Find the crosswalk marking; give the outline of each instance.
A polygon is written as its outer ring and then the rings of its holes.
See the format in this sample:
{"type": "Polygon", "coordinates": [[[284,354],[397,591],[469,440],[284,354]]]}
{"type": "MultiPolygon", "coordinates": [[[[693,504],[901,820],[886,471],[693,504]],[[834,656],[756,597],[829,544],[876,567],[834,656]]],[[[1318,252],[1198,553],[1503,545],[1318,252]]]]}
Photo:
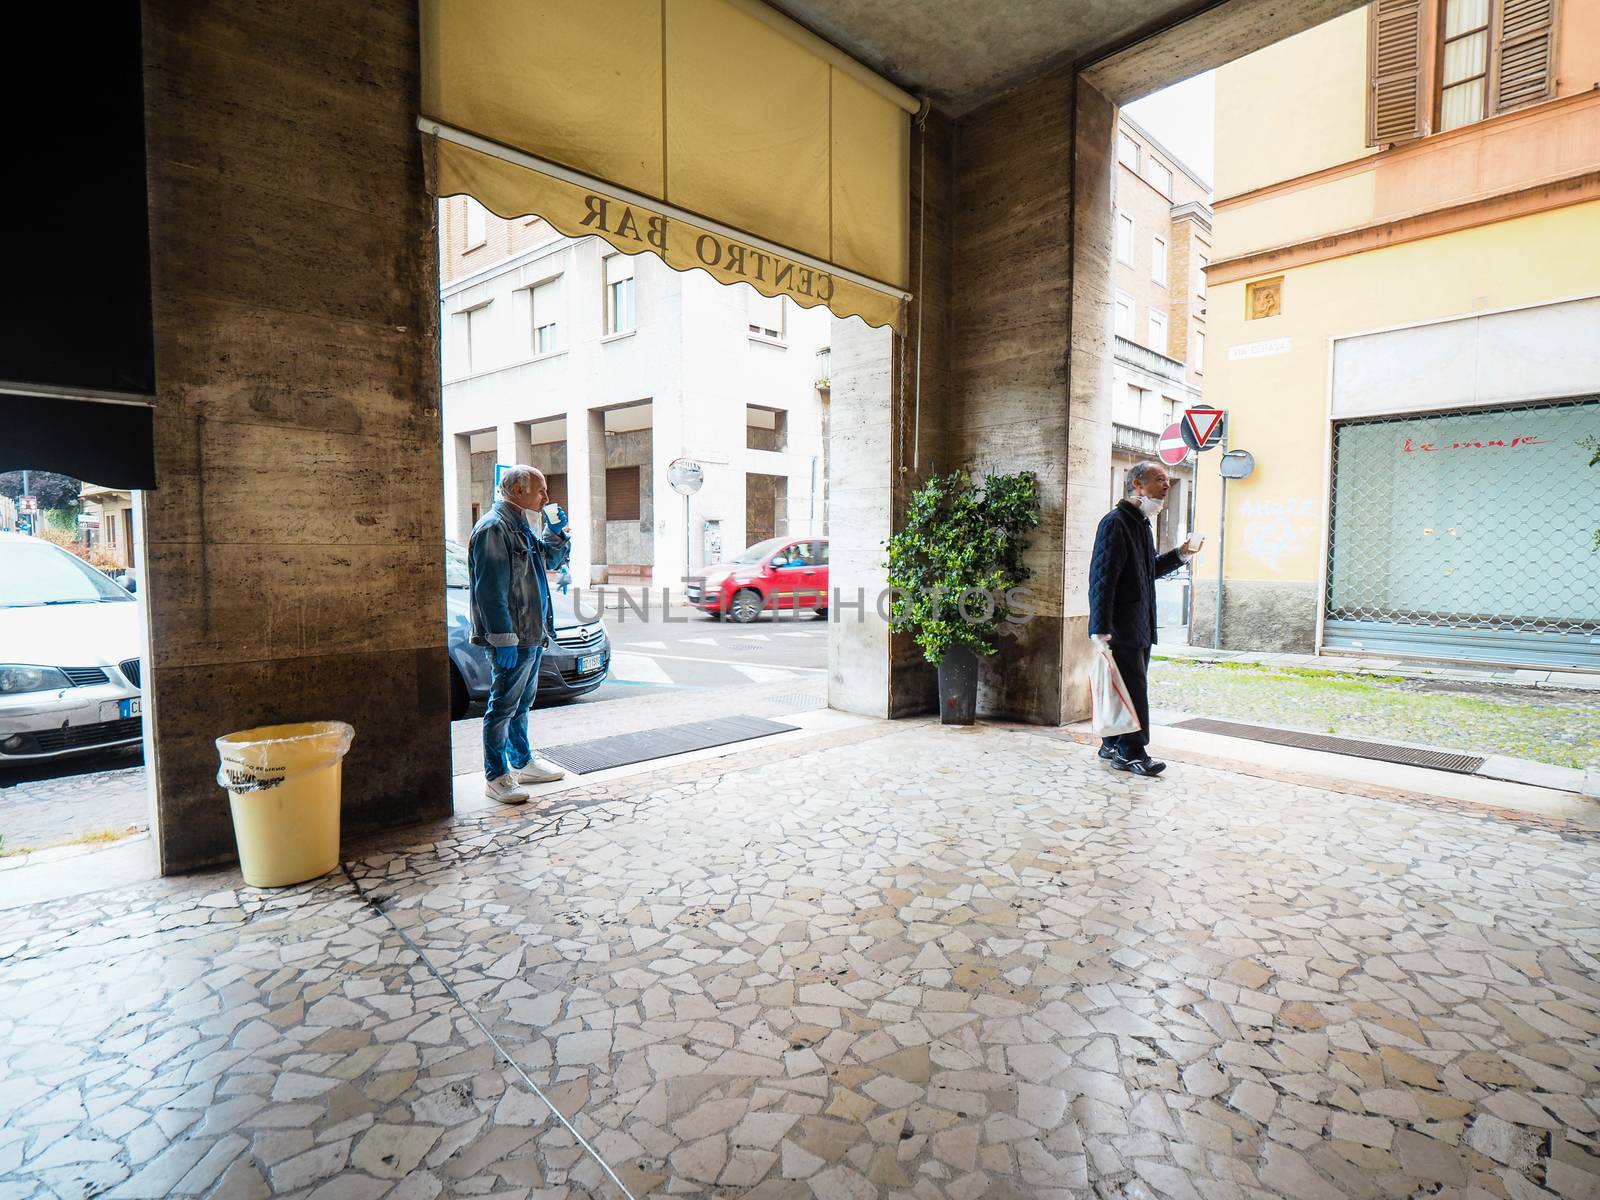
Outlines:
{"type": "Polygon", "coordinates": [[[779,668],[751,666],[743,664],[735,664],[730,668],[753,682],[762,683],[796,679],[796,672],[779,668]]]}
{"type": "Polygon", "coordinates": [[[667,649],[667,643],[663,641],[650,641],[644,642],[633,643],[632,648],[637,650],[648,649],[667,649]]]}
{"type": "Polygon", "coordinates": [[[641,683],[673,684],[673,680],[666,670],[652,658],[644,655],[614,651],[611,659],[610,678],[619,681],[641,683]]]}
{"type": "Polygon", "coordinates": [[[691,638],[681,639],[679,644],[684,645],[707,645],[714,646],[718,644],[715,638],[709,637],[702,637],[698,638],[691,638]]]}
{"type": "Polygon", "coordinates": [[[735,640],[769,641],[771,639],[768,634],[760,633],[734,635],[735,640]]]}

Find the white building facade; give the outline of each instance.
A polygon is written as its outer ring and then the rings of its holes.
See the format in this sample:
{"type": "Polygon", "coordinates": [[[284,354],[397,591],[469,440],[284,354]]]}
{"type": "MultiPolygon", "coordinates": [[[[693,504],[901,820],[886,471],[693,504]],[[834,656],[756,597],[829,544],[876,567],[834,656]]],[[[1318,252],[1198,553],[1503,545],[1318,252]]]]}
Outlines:
{"type": "Polygon", "coordinates": [[[462,196],[441,202],[441,321],[446,529],[462,541],[492,501],[496,464],[526,463],[545,471],[553,494],[569,511],[575,542],[571,569],[574,582],[677,584],[682,577],[768,536],[826,533],[826,368],[830,315],[718,283],[702,272],[676,273],[652,255],[622,256],[598,239],[561,237],[535,218],[503,221],[462,196]],[[704,469],[703,488],[686,501],[668,482],[669,463],[689,457],[704,469]]]}

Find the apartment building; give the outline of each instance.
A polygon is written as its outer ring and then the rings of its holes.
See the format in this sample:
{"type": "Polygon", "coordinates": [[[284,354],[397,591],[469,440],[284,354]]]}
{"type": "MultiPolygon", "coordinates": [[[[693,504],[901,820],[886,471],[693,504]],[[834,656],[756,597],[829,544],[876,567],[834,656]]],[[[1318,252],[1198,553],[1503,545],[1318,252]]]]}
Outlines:
{"type": "Polygon", "coordinates": [[[827,534],[826,447],[828,313],[714,281],[702,271],[677,273],[652,254],[622,255],[598,238],[566,238],[536,216],[502,219],[465,196],[440,201],[441,320],[447,532],[460,540],[493,501],[497,464],[526,463],[545,471],[552,495],[569,510],[575,541],[572,571],[575,582],[669,582],[757,541],[787,533],[827,534]],[[677,458],[691,458],[704,469],[704,487],[687,499],[670,488],[667,468],[677,458]]]}
{"type": "MultiPolygon", "coordinates": [[[[1206,333],[1205,271],[1211,252],[1210,185],[1124,113],[1119,115],[1115,190],[1115,330],[1113,380],[1113,441],[1109,494],[1112,502],[1121,497],[1127,470],[1138,461],[1155,461],[1160,434],[1180,419],[1183,409],[1201,402],[1204,383],[1203,358],[1206,333]]],[[[1155,529],[1159,550],[1179,544],[1193,523],[1193,463],[1170,469],[1175,487],[1155,529]]]]}

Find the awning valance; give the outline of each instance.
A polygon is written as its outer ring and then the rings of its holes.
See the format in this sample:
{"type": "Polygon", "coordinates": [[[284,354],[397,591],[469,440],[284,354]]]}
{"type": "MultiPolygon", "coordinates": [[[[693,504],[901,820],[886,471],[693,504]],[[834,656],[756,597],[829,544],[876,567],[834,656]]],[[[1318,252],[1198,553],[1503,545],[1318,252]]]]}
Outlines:
{"type": "Polygon", "coordinates": [[[910,117],[916,101],[756,0],[543,0],[423,0],[423,131],[435,135],[433,186],[440,195],[468,193],[504,217],[536,213],[568,236],[597,235],[625,253],[655,252],[677,269],[703,268],[717,278],[880,324],[898,324],[909,280],[908,204],[910,117]]]}

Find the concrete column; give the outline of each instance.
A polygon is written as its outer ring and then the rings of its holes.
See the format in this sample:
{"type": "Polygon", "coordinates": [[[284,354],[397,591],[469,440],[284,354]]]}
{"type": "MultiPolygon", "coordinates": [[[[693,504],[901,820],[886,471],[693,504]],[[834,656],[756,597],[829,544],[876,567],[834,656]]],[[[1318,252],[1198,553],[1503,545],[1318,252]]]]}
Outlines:
{"type": "Polygon", "coordinates": [[[570,518],[575,540],[571,571],[575,585],[584,586],[603,581],[606,556],[604,412],[579,406],[567,412],[567,451],[570,518]]]}
{"type": "Polygon", "coordinates": [[[958,133],[955,152],[953,398],[948,419],[952,465],[966,465],[979,478],[986,472],[1034,471],[1039,479],[1043,522],[1032,536],[1027,560],[1034,574],[1028,585],[1032,619],[983,663],[978,704],[983,714],[1053,724],[1068,718],[1071,706],[1064,692],[1070,451],[1068,379],[1072,255],[1073,75],[1060,71],[1011,93],[965,118],[958,133]]]}
{"type": "Polygon", "coordinates": [[[464,544],[469,537],[472,525],[471,514],[471,456],[469,435],[454,434],[447,436],[443,466],[445,487],[446,528],[450,537],[464,544]]]}
{"type": "Polygon", "coordinates": [[[144,494],[151,661],[146,665],[162,870],[173,873],[225,861],[234,854],[228,804],[216,784],[215,736],[263,724],[338,717],[355,725],[356,741],[344,768],[344,827],[352,831],[445,816],[451,808],[444,580],[436,245],[414,118],[420,104],[417,8],[410,0],[374,0],[353,20],[348,6],[327,0],[284,6],[144,0],[142,11],[156,370],[158,488],[144,494]]]}
{"type": "Polygon", "coordinates": [[[1113,387],[1114,259],[1113,181],[1115,170],[1116,106],[1081,76],[1075,85],[1072,193],[1069,398],[1062,547],[1065,561],[1061,671],[1061,722],[1084,719],[1088,712],[1088,674],[1092,656],[1088,633],[1088,577],[1096,526],[1110,506],[1105,488],[1113,435],[1112,404],[1113,387]]]}
{"type": "Polygon", "coordinates": [[[829,650],[829,706],[874,717],[890,716],[891,637],[887,624],[877,613],[874,600],[885,585],[882,541],[892,533],[895,514],[893,473],[895,424],[891,370],[895,340],[891,331],[870,329],[858,319],[832,321],[832,376],[831,451],[834,473],[832,496],[833,535],[830,541],[830,587],[829,650]]]}

